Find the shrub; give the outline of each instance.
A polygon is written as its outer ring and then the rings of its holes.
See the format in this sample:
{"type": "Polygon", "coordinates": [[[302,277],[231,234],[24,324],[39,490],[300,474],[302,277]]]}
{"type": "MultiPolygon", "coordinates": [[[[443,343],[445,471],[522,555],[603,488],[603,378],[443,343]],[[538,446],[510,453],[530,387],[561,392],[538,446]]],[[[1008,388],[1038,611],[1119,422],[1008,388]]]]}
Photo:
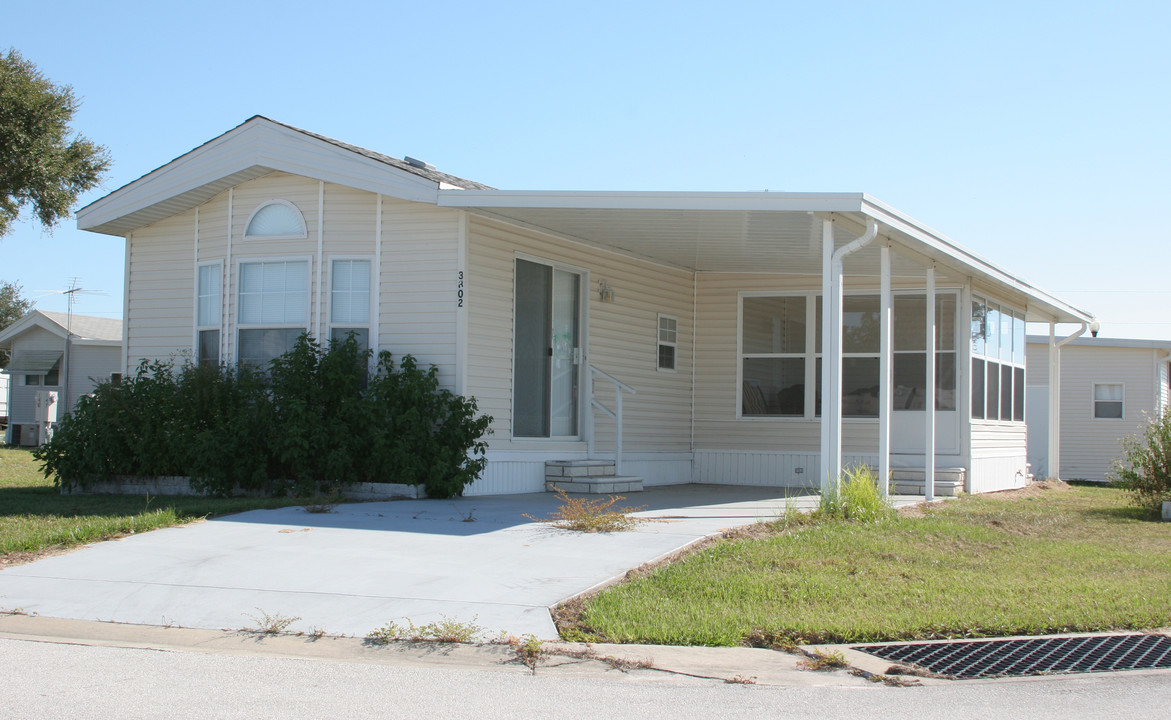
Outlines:
{"type": "Polygon", "coordinates": [[[525,513],[523,516],[536,522],[551,522],[554,526],[564,529],[582,532],[614,532],[628,530],[647,519],[633,516],[629,513],[641,511],[646,506],[632,507],[614,507],[618,501],[625,500],[624,496],[610,496],[606,499],[573,498],[559,488],[552,488],[562,503],[550,516],[547,520],[542,520],[525,513]]]}
{"type": "Polygon", "coordinates": [[[63,419],[53,439],[35,452],[44,472],[63,487],[83,486],[118,475],[189,475],[194,488],[213,495],[295,493],[306,496],[337,496],[345,485],[360,481],[380,481],[422,485],[431,497],[455,497],[483,471],[490,416],[477,416],[476,402],[440,387],[437,368],[421,370],[408,354],[396,370],[389,353],[381,354],[375,376],[368,375],[370,352],[361,350],[353,336],[331,344],[327,350],[304,334],[291,351],[274,361],[266,373],[247,367],[182,366],[177,372],[172,363],[143,361],[135,375],[120,386],[102,384],[63,419]]]}
{"type": "Polygon", "coordinates": [[[1123,456],[1114,460],[1110,478],[1119,486],[1128,490],[1135,505],[1158,512],[1162,502],[1171,501],[1171,410],[1156,418],[1151,418],[1141,431],[1124,439],[1122,443],[1123,456]]]}

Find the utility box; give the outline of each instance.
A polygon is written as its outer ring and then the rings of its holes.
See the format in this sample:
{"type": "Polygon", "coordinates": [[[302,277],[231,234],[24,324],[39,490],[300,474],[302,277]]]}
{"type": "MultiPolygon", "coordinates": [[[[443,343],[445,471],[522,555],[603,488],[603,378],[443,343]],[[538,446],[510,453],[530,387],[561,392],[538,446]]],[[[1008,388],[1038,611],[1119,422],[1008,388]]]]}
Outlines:
{"type": "Polygon", "coordinates": [[[36,392],[35,401],[35,419],[41,423],[53,423],[57,421],[58,413],[58,391],[50,391],[42,390],[36,392]]]}

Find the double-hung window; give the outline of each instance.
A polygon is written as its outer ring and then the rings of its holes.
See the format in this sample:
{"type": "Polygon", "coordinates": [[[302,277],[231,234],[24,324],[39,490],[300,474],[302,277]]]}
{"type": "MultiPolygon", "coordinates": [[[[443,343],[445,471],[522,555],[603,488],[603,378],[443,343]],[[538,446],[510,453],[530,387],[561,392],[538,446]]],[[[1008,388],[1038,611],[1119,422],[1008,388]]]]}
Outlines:
{"type": "Polygon", "coordinates": [[[332,342],[343,342],[352,332],[360,349],[365,351],[369,346],[371,291],[371,262],[366,259],[334,259],[331,264],[330,277],[330,338],[332,342]]]}
{"type": "Polygon", "coordinates": [[[658,348],[657,352],[658,362],[657,366],[659,371],[676,371],[678,323],[677,318],[659,314],[658,319],[658,348]]]}
{"type": "Polygon", "coordinates": [[[222,266],[219,262],[197,265],[196,320],[196,357],[198,364],[218,365],[220,361],[221,305],[222,290],[221,286],[222,266]]]}
{"type": "Polygon", "coordinates": [[[1094,383],[1093,388],[1093,417],[1097,419],[1122,419],[1124,415],[1124,386],[1120,383],[1094,383]]]}
{"type": "Polygon", "coordinates": [[[309,286],[309,260],[275,260],[269,261],[241,262],[239,266],[238,325],[238,340],[237,357],[239,362],[265,368],[276,358],[292,349],[297,338],[308,330],[309,286]]]}

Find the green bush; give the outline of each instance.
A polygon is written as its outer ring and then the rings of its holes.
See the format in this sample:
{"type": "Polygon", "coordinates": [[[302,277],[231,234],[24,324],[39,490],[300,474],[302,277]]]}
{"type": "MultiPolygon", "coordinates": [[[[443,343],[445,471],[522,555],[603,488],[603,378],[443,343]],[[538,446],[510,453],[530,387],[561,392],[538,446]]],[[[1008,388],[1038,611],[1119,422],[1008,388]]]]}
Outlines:
{"type": "Polygon", "coordinates": [[[45,473],[62,487],[82,487],[118,475],[189,475],[195,488],[213,495],[295,493],[309,496],[332,495],[353,482],[392,482],[424,486],[430,497],[458,496],[482,472],[491,417],[476,415],[476,402],[440,387],[437,368],[421,370],[411,356],[404,356],[397,370],[389,353],[382,353],[373,377],[368,370],[371,352],[361,350],[353,336],[325,348],[304,334],[291,351],[273,361],[266,373],[244,366],[238,368],[186,365],[176,370],[172,363],[143,361],[136,374],[119,385],[102,384],[63,419],[52,440],[35,452],[45,473]]]}
{"type": "Polygon", "coordinates": [[[1123,452],[1122,457],[1114,460],[1110,476],[1112,481],[1129,492],[1135,505],[1158,512],[1163,502],[1171,501],[1171,410],[1156,418],[1150,419],[1141,431],[1124,439],[1122,445],[1123,452]]]}

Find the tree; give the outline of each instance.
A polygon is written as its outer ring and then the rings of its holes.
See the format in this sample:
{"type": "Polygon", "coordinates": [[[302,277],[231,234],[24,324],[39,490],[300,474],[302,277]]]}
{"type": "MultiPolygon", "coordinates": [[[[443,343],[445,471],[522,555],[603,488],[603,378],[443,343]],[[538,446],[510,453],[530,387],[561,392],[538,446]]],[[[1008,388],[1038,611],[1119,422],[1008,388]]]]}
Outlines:
{"type": "Polygon", "coordinates": [[[0,239],[9,233],[23,206],[31,205],[34,214],[44,228],[50,230],[61,219],[68,216],[79,195],[98,186],[110,163],[107,150],[79,134],[72,136],[68,125],[79,106],[70,86],[54,85],[14,48],[6,56],[0,55],[0,239]]]}
{"type": "MultiPolygon", "coordinates": [[[[4,329],[23,316],[33,307],[33,302],[21,295],[22,287],[18,284],[0,280],[0,330],[4,329]]],[[[9,356],[7,350],[0,350],[0,369],[7,367],[9,356]]]]}

